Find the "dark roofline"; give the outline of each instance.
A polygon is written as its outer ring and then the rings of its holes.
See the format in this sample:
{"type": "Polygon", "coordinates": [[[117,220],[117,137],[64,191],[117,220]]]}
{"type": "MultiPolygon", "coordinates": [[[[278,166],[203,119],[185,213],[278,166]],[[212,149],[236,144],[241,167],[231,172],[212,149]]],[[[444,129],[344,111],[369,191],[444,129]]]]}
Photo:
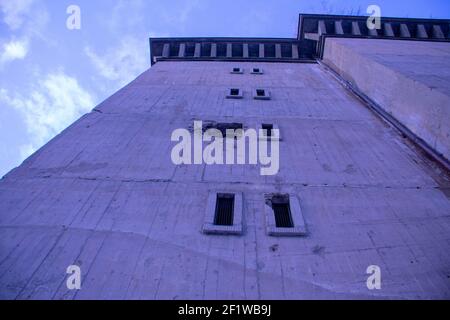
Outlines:
{"type": "Polygon", "coordinates": [[[381,17],[381,28],[377,30],[368,30],[366,23],[369,16],[333,15],[309,14],[299,14],[298,39],[303,40],[308,39],[317,42],[315,57],[322,58],[325,40],[327,37],[348,38],[385,39],[394,40],[425,41],[450,42],[450,19],[433,19],[411,18],[385,17],[381,17]]]}
{"type": "Polygon", "coordinates": [[[150,38],[151,64],[164,60],[183,61],[187,60],[198,61],[254,61],[277,62],[310,62],[317,58],[322,58],[324,46],[326,37],[379,39],[450,42],[450,19],[431,19],[413,18],[381,17],[381,29],[374,31],[368,30],[366,23],[368,16],[305,14],[299,14],[298,38],[268,38],[234,37],[172,37],[150,38]],[[260,46],[255,49],[255,44],[260,46]]]}
{"type": "Polygon", "coordinates": [[[159,41],[184,41],[189,42],[198,41],[202,42],[203,41],[216,42],[220,41],[227,42],[233,41],[240,42],[246,41],[247,42],[258,42],[265,41],[263,42],[272,41],[276,42],[279,41],[297,41],[297,38],[278,38],[248,37],[154,37],[150,40],[159,41]]]}
{"type": "MultiPolygon", "coordinates": [[[[298,23],[298,34],[297,38],[301,39],[303,31],[302,28],[304,23],[304,19],[312,19],[321,20],[325,19],[334,20],[349,20],[366,21],[369,15],[356,16],[357,15],[339,15],[317,14],[308,14],[300,13],[298,23]]],[[[425,23],[446,24],[450,24],[450,19],[437,19],[415,18],[386,17],[382,16],[381,19],[391,22],[408,23],[406,22],[415,23],[425,23]]]]}
{"type": "Polygon", "coordinates": [[[272,62],[314,62],[313,56],[314,50],[314,43],[309,40],[299,40],[295,38],[265,38],[207,37],[162,37],[162,38],[149,38],[152,65],[158,61],[184,61],[188,60],[197,61],[249,61],[272,62]]]}

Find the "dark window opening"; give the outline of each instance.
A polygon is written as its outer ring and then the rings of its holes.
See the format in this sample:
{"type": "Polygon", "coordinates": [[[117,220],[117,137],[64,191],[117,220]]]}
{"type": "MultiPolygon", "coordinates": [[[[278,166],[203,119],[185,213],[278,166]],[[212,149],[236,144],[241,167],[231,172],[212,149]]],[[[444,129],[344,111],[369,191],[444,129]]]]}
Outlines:
{"type": "Polygon", "coordinates": [[[156,57],[162,56],[163,48],[164,44],[159,44],[155,45],[152,49],[154,50],[152,52],[155,58],[156,57]]]}
{"type": "Polygon", "coordinates": [[[195,52],[195,44],[193,43],[187,43],[185,49],[185,56],[188,57],[193,57],[195,52]]]}
{"type": "Polygon", "coordinates": [[[260,57],[259,56],[259,44],[249,44],[248,48],[249,50],[249,57],[254,58],[260,57]]]}
{"type": "Polygon", "coordinates": [[[258,97],[262,97],[266,96],[265,90],[263,89],[257,89],[256,92],[258,97]]]}
{"type": "Polygon", "coordinates": [[[174,44],[171,44],[170,47],[170,56],[172,57],[176,57],[180,54],[179,53],[180,44],[178,43],[174,44]]]}
{"type": "Polygon", "coordinates": [[[281,54],[282,58],[292,58],[292,45],[290,44],[281,44],[281,54]]]}
{"type": "Polygon", "coordinates": [[[272,130],[274,129],[273,124],[262,124],[262,129],[265,130],[266,130],[266,135],[268,136],[272,136],[272,130]]]}
{"type": "Polygon", "coordinates": [[[220,57],[226,57],[227,51],[227,45],[223,43],[219,43],[218,45],[217,43],[217,56],[220,57]]]}
{"type": "Polygon", "coordinates": [[[215,212],[214,224],[222,226],[232,226],[234,218],[234,194],[218,194],[217,196],[215,212]]]}
{"type": "Polygon", "coordinates": [[[394,36],[398,36],[396,35],[400,36],[400,23],[391,23],[392,30],[394,34],[394,36]]]}
{"type": "Polygon", "coordinates": [[[346,20],[342,21],[342,26],[344,34],[351,34],[352,28],[352,22],[350,21],[344,21],[346,20]]]}
{"type": "Polygon", "coordinates": [[[265,50],[264,48],[265,57],[268,58],[275,58],[275,44],[265,44],[265,50]]]}
{"type": "Polygon", "coordinates": [[[289,197],[287,196],[274,196],[271,201],[274,214],[275,218],[276,226],[278,228],[293,228],[294,226],[290,208],[289,197]]]}
{"type": "Polygon", "coordinates": [[[235,88],[231,89],[230,90],[230,95],[233,96],[238,96],[240,94],[240,90],[238,89],[233,89],[235,88]]]}
{"type": "Polygon", "coordinates": [[[209,123],[204,123],[203,129],[203,133],[210,129],[215,129],[219,130],[222,134],[224,136],[226,136],[226,131],[229,130],[235,130],[233,131],[240,130],[238,129],[243,130],[243,124],[241,123],[219,123],[213,122],[209,123]]]}
{"type": "Polygon", "coordinates": [[[211,53],[211,43],[203,43],[201,46],[201,56],[204,57],[209,57],[211,53]]]}
{"type": "Polygon", "coordinates": [[[258,75],[263,74],[263,70],[260,68],[252,68],[251,74],[252,72],[252,74],[256,74],[258,75]]]}
{"type": "Polygon", "coordinates": [[[232,44],[232,56],[235,57],[242,57],[243,55],[243,45],[241,44],[232,44]]]}
{"type": "Polygon", "coordinates": [[[242,99],[243,97],[242,91],[240,89],[236,88],[230,88],[227,94],[226,98],[229,99],[242,99]]]}

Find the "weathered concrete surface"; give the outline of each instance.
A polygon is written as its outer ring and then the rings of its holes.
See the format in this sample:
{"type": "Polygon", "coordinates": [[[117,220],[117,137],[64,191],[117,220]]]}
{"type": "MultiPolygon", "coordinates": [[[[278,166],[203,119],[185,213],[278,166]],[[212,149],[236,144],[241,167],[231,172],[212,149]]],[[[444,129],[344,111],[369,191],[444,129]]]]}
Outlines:
{"type": "Polygon", "coordinates": [[[384,124],[317,64],[265,64],[214,62],[159,62],[151,69],[75,123],[0,182],[0,297],[4,299],[118,299],[127,298],[150,299],[198,299],[425,298],[450,298],[450,222],[449,177],[408,146],[398,133],[384,124]],[[243,122],[246,127],[253,127],[269,121],[278,124],[282,134],[280,174],[272,177],[261,177],[257,166],[174,166],[170,159],[170,135],[174,129],[191,127],[193,119],[243,122]],[[218,236],[201,234],[208,194],[215,190],[244,193],[244,232],[242,236],[218,236]],[[298,196],[309,234],[303,238],[274,238],[266,235],[264,208],[264,193],[290,193],[298,196]],[[82,290],[70,292],[66,287],[66,267],[72,264],[80,264],[82,272],[82,290]],[[382,290],[368,291],[366,269],[370,265],[380,265],[382,272],[382,290]],[[257,87],[268,88],[273,95],[270,101],[251,100],[251,91],[257,87]],[[224,99],[229,86],[244,89],[244,98],[240,100],[224,99]],[[233,75],[229,72],[232,66],[245,68],[245,75],[233,75]],[[263,67],[265,75],[249,75],[250,67],[263,67]]]}
{"type": "Polygon", "coordinates": [[[450,42],[444,42],[402,41],[358,39],[346,39],[328,38],[325,45],[324,62],[330,66],[342,76],[357,86],[360,90],[384,109],[435,150],[450,161],[450,42]]]}

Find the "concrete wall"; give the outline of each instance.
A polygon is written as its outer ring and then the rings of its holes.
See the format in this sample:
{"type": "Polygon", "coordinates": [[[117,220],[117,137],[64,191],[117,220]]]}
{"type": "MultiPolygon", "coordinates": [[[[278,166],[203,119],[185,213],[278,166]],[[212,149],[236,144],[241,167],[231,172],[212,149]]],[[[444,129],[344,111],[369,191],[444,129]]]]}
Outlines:
{"type": "Polygon", "coordinates": [[[415,41],[352,39],[327,38],[326,42],[323,61],[349,81],[415,134],[423,140],[432,148],[446,158],[450,160],[450,43],[415,41]]]}
{"type": "Polygon", "coordinates": [[[400,298],[450,298],[450,232],[450,202],[443,192],[449,189],[448,177],[433,171],[425,160],[408,147],[398,134],[383,123],[317,64],[202,62],[159,62],[127,86],[112,96],[67,129],[0,182],[0,298],[89,299],[203,299],[400,298]],[[192,126],[193,119],[243,122],[246,127],[254,127],[264,122],[273,122],[279,125],[283,139],[280,145],[281,169],[277,176],[260,176],[259,166],[239,166],[173,165],[170,158],[171,147],[170,136],[174,129],[192,126]],[[209,192],[218,190],[243,193],[244,234],[240,236],[222,236],[201,234],[209,192]],[[308,231],[307,237],[282,238],[271,237],[266,234],[265,204],[264,193],[289,193],[298,196],[308,231]],[[81,265],[83,289],[73,292],[66,288],[66,267],[71,264],[81,265]],[[382,271],[382,290],[368,291],[366,270],[369,265],[379,265],[382,271]],[[270,101],[253,101],[250,92],[257,87],[268,88],[273,95],[270,101]],[[244,89],[244,100],[224,99],[229,86],[244,89]],[[264,75],[249,75],[250,67],[264,68],[264,75]],[[241,75],[229,74],[232,67],[242,67],[246,72],[241,75]]]}

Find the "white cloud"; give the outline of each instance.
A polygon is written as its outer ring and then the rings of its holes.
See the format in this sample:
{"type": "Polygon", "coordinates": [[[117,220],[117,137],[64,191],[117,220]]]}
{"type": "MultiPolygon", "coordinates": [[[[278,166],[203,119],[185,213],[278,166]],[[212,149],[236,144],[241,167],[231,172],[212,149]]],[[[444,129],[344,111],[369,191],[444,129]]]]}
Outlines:
{"type": "Polygon", "coordinates": [[[110,30],[112,32],[122,31],[126,30],[129,31],[141,26],[144,24],[144,20],[146,13],[146,4],[148,4],[148,1],[140,0],[117,0],[110,13],[108,11],[108,18],[103,21],[110,30]],[[131,19],[127,19],[124,17],[134,17],[131,19]]]}
{"type": "Polygon", "coordinates": [[[3,48],[1,48],[0,55],[0,66],[4,63],[25,58],[28,52],[28,41],[26,40],[20,40],[16,41],[12,40],[11,41],[4,43],[3,48]]]}
{"type": "Polygon", "coordinates": [[[6,89],[0,89],[0,100],[19,111],[23,115],[31,140],[30,144],[21,147],[21,152],[24,157],[40,147],[68,126],[82,115],[91,110],[94,106],[94,100],[92,96],[78,84],[76,79],[67,75],[62,72],[52,74],[48,74],[41,82],[38,87],[34,88],[26,98],[20,95],[10,96],[6,89]]]}
{"type": "Polygon", "coordinates": [[[84,51],[101,76],[108,80],[115,81],[120,87],[130,82],[149,67],[149,60],[148,45],[146,41],[132,37],[125,37],[120,42],[117,47],[110,48],[102,55],[97,54],[89,47],[85,47],[84,51]]]}
{"type": "Polygon", "coordinates": [[[24,22],[26,16],[29,12],[32,4],[33,4],[34,0],[0,0],[0,8],[3,14],[4,18],[4,23],[8,25],[11,30],[16,30],[20,28],[24,22]]]}
{"type": "Polygon", "coordinates": [[[47,9],[34,0],[0,0],[0,15],[3,19],[2,22],[8,26],[10,30],[8,38],[0,38],[0,68],[7,63],[15,60],[24,59],[30,51],[32,41],[35,37],[47,42],[49,42],[42,33],[48,22],[49,16],[47,9]]]}

